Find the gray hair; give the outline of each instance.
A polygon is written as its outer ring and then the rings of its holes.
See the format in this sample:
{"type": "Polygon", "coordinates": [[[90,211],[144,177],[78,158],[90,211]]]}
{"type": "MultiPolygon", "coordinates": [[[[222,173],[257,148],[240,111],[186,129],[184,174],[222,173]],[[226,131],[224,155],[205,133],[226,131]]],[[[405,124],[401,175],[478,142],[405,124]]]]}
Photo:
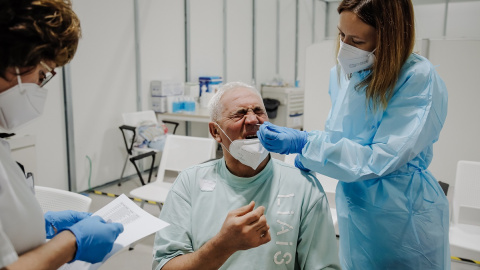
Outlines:
{"type": "Polygon", "coordinates": [[[219,88],[218,90],[210,100],[208,104],[208,105],[210,116],[211,121],[216,122],[221,118],[221,113],[223,109],[222,103],[220,102],[221,98],[227,91],[231,91],[240,88],[244,88],[248,89],[259,96],[261,100],[262,98],[258,90],[254,87],[248,84],[241,82],[229,82],[231,83],[227,83],[219,88]]]}

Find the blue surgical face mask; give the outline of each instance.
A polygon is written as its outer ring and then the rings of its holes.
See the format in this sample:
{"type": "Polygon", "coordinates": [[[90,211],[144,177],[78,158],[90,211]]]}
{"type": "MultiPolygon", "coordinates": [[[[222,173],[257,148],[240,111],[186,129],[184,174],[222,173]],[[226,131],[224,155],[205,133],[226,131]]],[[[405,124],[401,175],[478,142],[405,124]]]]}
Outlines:
{"type": "Polygon", "coordinates": [[[268,155],[269,152],[265,149],[258,138],[252,139],[239,139],[232,141],[219,125],[218,123],[215,123],[219,128],[231,142],[229,149],[228,149],[222,144],[223,147],[236,159],[243,164],[250,167],[255,170],[257,169],[261,162],[263,162],[268,155]]]}
{"type": "Polygon", "coordinates": [[[345,43],[340,40],[340,47],[337,59],[345,73],[348,74],[363,70],[370,68],[373,64],[375,60],[374,50],[371,52],[365,51],[345,43]]]}
{"type": "Polygon", "coordinates": [[[29,122],[37,118],[42,114],[47,94],[47,90],[34,83],[22,83],[18,68],[16,68],[18,84],[0,94],[0,127],[10,132],[15,130],[29,122]]]}

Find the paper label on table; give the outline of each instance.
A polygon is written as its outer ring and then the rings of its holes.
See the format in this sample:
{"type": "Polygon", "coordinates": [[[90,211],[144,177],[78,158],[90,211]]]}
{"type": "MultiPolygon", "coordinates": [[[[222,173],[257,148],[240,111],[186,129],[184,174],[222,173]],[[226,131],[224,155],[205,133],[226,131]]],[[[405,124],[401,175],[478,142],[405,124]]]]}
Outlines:
{"type": "Polygon", "coordinates": [[[107,254],[103,261],[95,264],[93,264],[81,261],[76,261],[72,263],[63,265],[59,270],[93,270],[97,269],[109,258],[114,254],[123,248],[128,246],[134,242],[139,240],[168,226],[169,224],[150,214],[141,208],[126,196],[123,194],[93,214],[101,217],[105,220],[124,224],[124,231],[118,237],[115,242],[111,252],[107,254]]]}

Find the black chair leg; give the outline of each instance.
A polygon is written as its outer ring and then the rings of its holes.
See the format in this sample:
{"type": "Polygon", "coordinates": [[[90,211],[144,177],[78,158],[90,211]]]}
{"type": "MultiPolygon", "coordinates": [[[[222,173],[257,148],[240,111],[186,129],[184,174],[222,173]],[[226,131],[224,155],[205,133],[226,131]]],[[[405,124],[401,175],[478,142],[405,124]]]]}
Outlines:
{"type": "Polygon", "coordinates": [[[151,156],[152,158],[151,166],[149,172],[148,183],[150,183],[153,169],[155,161],[155,157],[156,153],[155,151],[151,151],[146,153],[130,158],[130,160],[133,164],[136,170],[142,184],[142,185],[146,185],[142,176],[142,172],[139,169],[135,161],[140,160],[141,160],[146,157],[151,156]]]}

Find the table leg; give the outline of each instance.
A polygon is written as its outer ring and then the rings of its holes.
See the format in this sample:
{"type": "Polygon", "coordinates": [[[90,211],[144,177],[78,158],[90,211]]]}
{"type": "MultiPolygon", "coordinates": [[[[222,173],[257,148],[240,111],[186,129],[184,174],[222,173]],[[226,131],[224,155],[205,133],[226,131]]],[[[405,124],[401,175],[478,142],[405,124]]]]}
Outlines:
{"type": "Polygon", "coordinates": [[[190,136],[191,134],[191,122],[189,121],[185,121],[185,132],[186,136],[190,136]]]}

